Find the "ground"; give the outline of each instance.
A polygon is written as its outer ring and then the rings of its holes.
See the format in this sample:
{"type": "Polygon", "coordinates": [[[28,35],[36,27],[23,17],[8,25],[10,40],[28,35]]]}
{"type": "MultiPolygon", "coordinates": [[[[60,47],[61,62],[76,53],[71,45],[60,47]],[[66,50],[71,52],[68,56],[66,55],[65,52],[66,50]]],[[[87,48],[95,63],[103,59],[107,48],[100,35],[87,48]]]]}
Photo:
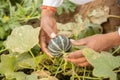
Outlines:
{"type": "MultiPolygon", "coordinates": [[[[75,12],[72,12],[68,14],[69,13],[64,13],[61,15],[57,15],[57,18],[56,18],[58,22],[65,23],[70,22],[75,20],[73,19],[75,14],[79,13],[83,15],[85,18],[88,13],[86,12],[90,12],[88,11],[98,6],[107,6],[111,9],[110,10],[109,14],[112,15],[120,16],[120,6],[118,4],[118,0],[96,0],[95,2],[86,4],[81,6],[78,6],[75,12]]],[[[112,18],[109,18],[107,22],[103,24],[102,23],[105,34],[107,32],[109,32],[113,31],[117,28],[115,27],[120,25],[120,18],[116,18],[110,17],[112,18]]]]}

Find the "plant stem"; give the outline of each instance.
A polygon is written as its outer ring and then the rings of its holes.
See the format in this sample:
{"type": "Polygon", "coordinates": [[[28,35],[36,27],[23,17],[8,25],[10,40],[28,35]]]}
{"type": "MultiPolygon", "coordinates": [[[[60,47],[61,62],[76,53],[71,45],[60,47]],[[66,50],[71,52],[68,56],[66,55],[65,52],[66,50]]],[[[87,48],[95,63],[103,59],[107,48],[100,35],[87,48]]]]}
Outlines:
{"type": "Polygon", "coordinates": [[[85,76],[86,72],[86,67],[84,67],[83,78],[83,80],[85,80],[85,78],[84,78],[86,75],[85,76]]]}
{"type": "Polygon", "coordinates": [[[96,78],[87,76],[80,76],[82,79],[84,77],[85,79],[96,80],[103,80],[100,78],[96,78]]]}
{"type": "Polygon", "coordinates": [[[120,72],[120,70],[116,70],[113,72],[117,73],[120,72]]]}
{"type": "Polygon", "coordinates": [[[2,49],[4,50],[0,50],[0,54],[5,51],[8,49],[2,49]]]}
{"type": "Polygon", "coordinates": [[[20,18],[19,21],[27,21],[31,19],[37,19],[35,18],[39,19],[40,16],[34,16],[36,17],[32,17],[28,19],[29,18],[20,18]]]}
{"type": "Polygon", "coordinates": [[[58,68],[57,67],[57,72],[56,70],[55,76],[58,74],[59,70],[60,69],[62,64],[64,60],[62,59],[58,68]]]}
{"type": "Polygon", "coordinates": [[[79,80],[81,80],[79,75],[75,72],[75,77],[79,80]]]}
{"type": "Polygon", "coordinates": [[[31,67],[27,67],[23,65],[19,64],[20,67],[28,69],[27,68],[29,69],[31,67]]]}
{"type": "Polygon", "coordinates": [[[72,67],[72,76],[71,80],[74,80],[75,76],[74,77],[75,71],[74,73],[75,68],[74,64],[71,63],[72,67]]]}
{"type": "Polygon", "coordinates": [[[118,18],[120,18],[120,16],[113,15],[109,15],[109,17],[118,18]]]}
{"type": "MultiPolygon", "coordinates": [[[[29,50],[30,53],[33,58],[35,64],[38,69],[39,67],[39,65],[35,58],[35,57],[31,50],[29,50]]],[[[35,68],[34,70],[36,70],[35,68]]]]}
{"type": "Polygon", "coordinates": [[[67,63],[66,59],[63,67],[63,72],[65,73],[67,63]]]}
{"type": "Polygon", "coordinates": [[[10,13],[10,17],[12,17],[13,12],[12,14],[12,8],[10,0],[8,0],[10,13]]]}
{"type": "MultiPolygon", "coordinates": [[[[63,60],[66,62],[64,62],[63,71],[65,73],[67,62],[67,60],[63,60]]],[[[63,52],[63,59],[67,54],[67,53],[63,51],[62,54],[63,52]]]]}
{"type": "Polygon", "coordinates": [[[32,11],[30,15],[31,17],[35,11],[35,4],[32,4],[32,11]]]}
{"type": "Polygon", "coordinates": [[[119,50],[120,50],[120,46],[113,52],[111,53],[114,54],[119,50]]]}

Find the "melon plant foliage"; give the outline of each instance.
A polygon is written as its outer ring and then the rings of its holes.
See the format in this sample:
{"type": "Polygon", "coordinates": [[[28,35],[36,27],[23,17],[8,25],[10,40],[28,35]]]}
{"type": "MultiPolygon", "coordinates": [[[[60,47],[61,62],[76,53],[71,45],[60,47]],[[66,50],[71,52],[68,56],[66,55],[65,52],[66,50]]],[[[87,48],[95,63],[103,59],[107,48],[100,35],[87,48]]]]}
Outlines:
{"type": "Polygon", "coordinates": [[[84,56],[85,56],[90,64],[94,67],[93,74],[95,76],[99,77],[110,78],[112,80],[117,80],[117,76],[115,72],[113,70],[116,68],[120,67],[120,56],[118,56],[116,57],[111,54],[107,52],[103,52],[99,53],[94,51],[94,50],[88,48],[84,48],[86,49],[83,49],[84,56]]]}
{"type": "MultiPolygon", "coordinates": [[[[23,23],[27,24],[26,22],[33,19],[39,19],[40,15],[40,7],[43,0],[19,0],[20,2],[19,3],[14,2],[16,1],[18,2],[18,0],[1,0],[0,11],[0,80],[38,80],[38,75],[42,75],[43,76],[39,76],[40,80],[49,80],[49,77],[52,75],[62,74],[62,77],[67,75],[68,77],[69,75],[71,80],[102,80],[105,78],[109,78],[112,80],[117,80],[117,72],[120,72],[120,56],[114,56],[110,53],[109,52],[105,52],[99,53],[87,48],[83,49],[84,56],[85,56],[90,64],[94,67],[93,71],[86,68],[75,66],[73,64],[66,61],[62,58],[56,58],[52,59],[50,58],[46,55],[39,51],[37,53],[37,57],[33,52],[33,57],[30,53],[32,48],[37,44],[38,44],[38,37],[40,29],[41,28],[33,28],[32,26],[28,25],[20,26],[22,22],[23,23]],[[42,72],[41,74],[41,70],[45,71],[46,70],[51,73],[48,77],[44,76],[42,72]],[[30,69],[35,70],[29,74],[24,73],[24,69],[30,69]],[[40,71],[39,74],[34,74],[34,72],[40,71]],[[10,53],[8,54],[4,54],[4,52],[8,52],[10,53]],[[12,1],[17,4],[12,5],[13,3],[12,1]],[[90,73],[93,72],[93,75],[90,73]],[[24,3],[20,3],[21,1],[24,3]],[[8,51],[6,51],[7,48],[8,51]],[[5,51],[4,50],[5,47],[5,51]]],[[[107,21],[109,13],[109,9],[106,7],[101,8],[98,7],[97,9],[91,12],[92,13],[87,16],[90,18],[90,21],[86,20],[84,22],[80,16],[75,17],[75,22],[73,22],[65,24],[61,24],[57,25],[59,30],[64,34],[70,34],[70,36],[74,34],[76,38],[75,38],[76,40],[77,36],[80,38],[86,37],[94,34],[101,33],[102,33],[101,24],[102,23],[107,21]]],[[[68,0],[64,0],[64,2],[61,6],[57,8],[57,14],[59,15],[63,13],[63,11],[67,12],[67,13],[75,11],[76,5],[72,3],[68,0]]],[[[79,50],[77,48],[73,50],[79,50]]]]}
{"type": "Polygon", "coordinates": [[[17,80],[25,80],[25,76],[27,75],[22,72],[15,72],[16,61],[16,57],[14,56],[6,55],[2,55],[1,57],[0,70],[0,74],[5,75],[6,79],[11,80],[13,80],[15,78],[17,80]]]}
{"type": "MultiPolygon", "coordinates": [[[[32,48],[37,44],[38,44],[38,40],[39,28],[31,28],[33,27],[26,25],[28,26],[23,26],[15,28],[12,32],[11,34],[4,43],[5,43],[7,49],[11,50],[12,52],[16,52],[21,53],[25,54],[23,58],[23,56],[20,58],[20,56],[19,55],[15,56],[3,55],[1,55],[0,72],[0,74],[2,74],[6,76],[6,78],[10,79],[12,78],[16,78],[16,80],[21,80],[19,79],[22,75],[22,79],[25,76],[29,79],[28,80],[31,78],[28,78],[33,76],[33,75],[28,76],[25,74],[21,72],[16,72],[16,69],[19,70],[16,66],[17,64],[17,67],[21,67],[19,65],[25,66],[28,67],[34,68],[34,62],[31,56],[30,59],[27,56],[27,54],[23,52],[26,52],[30,50],[32,48]],[[31,62],[33,62],[33,65],[31,65],[31,62]],[[21,59],[19,60],[18,60],[19,58],[21,59]],[[26,57],[28,58],[24,58],[25,57],[26,57]]],[[[113,55],[109,53],[103,52],[100,54],[99,53],[94,51],[90,49],[83,49],[83,52],[85,56],[89,62],[94,68],[93,73],[93,75],[97,77],[110,78],[113,80],[116,80],[116,73],[113,71],[114,69],[119,67],[120,65],[120,56],[114,57],[113,55]]],[[[47,57],[39,56],[35,58],[39,63],[43,61],[43,59],[49,58],[47,57]]],[[[53,67],[57,66],[54,64],[55,66],[51,65],[50,65],[45,68],[49,67],[53,67]]],[[[57,69],[58,71],[56,72],[59,72],[59,67],[57,69]]],[[[12,55],[14,55],[11,52],[9,53],[12,55]]],[[[27,79],[23,79],[22,80],[26,80],[27,79]]],[[[63,68],[62,66],[61,70],[63,68]]],[[[36,76],[36,75],[34,76],[35,78],[36,76]]],[[[19,54],[21,55],[23,54],[19,54]]],[[[66,65],[65,67],[67,67],[66,65]]],[[[57,61],[58,63],[58,60],[57,61]]],[[[70,65],[69,66],[70,68],[70,65]]],[[[49,71],[49,68],[48,69],[49,71]]],[[[51,68],[50,69],[51,71],[51,68]]],[[[64,69],[65,71],[65,68],[64,69]]]]}
{"type": "Polygon", "coordinates": [[[6,41],[5,40],[5,45],[7,49],[11,50],[12,52],[16,52],[23,53],[30,50],[32,48],[37,44],[38,44],[39,39],[38,38],[40,28],[33,28],[32,26],[28,25],[23,25],[25,26],[18,27],[13,30],[10,36],[9,35],[6,41]]]}

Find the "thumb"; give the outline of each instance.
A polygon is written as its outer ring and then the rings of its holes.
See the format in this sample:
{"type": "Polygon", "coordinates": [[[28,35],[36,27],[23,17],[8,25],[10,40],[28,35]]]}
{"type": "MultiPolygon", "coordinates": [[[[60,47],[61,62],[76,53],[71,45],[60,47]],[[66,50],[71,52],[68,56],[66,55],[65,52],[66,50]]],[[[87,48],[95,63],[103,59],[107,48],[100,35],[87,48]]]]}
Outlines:
{"type": "Polygon", "coordinates": [[[84,45],[88,42],[87,41],[83,39],[77,40],[70,39],[70,41],[72,44],[77,46],[84,45]]]}

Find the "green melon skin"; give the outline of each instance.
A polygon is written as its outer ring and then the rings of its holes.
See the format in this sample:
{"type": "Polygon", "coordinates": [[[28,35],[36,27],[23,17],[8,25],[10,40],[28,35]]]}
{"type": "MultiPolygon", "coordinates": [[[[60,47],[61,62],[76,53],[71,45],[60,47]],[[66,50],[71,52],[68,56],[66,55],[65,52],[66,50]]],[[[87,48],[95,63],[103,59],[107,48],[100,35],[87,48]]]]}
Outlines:
{"type": "Polygon", "coordinates": [[[51,53],[52,56],[57,57],[61,57],[64,53],[69,51],[71,48],[71,44],[69,38],[65,37],[67,36],[60,35],[58,36],[54,37],[56,38],[51,39],[48,45],[48,49],[51,53]]]}

